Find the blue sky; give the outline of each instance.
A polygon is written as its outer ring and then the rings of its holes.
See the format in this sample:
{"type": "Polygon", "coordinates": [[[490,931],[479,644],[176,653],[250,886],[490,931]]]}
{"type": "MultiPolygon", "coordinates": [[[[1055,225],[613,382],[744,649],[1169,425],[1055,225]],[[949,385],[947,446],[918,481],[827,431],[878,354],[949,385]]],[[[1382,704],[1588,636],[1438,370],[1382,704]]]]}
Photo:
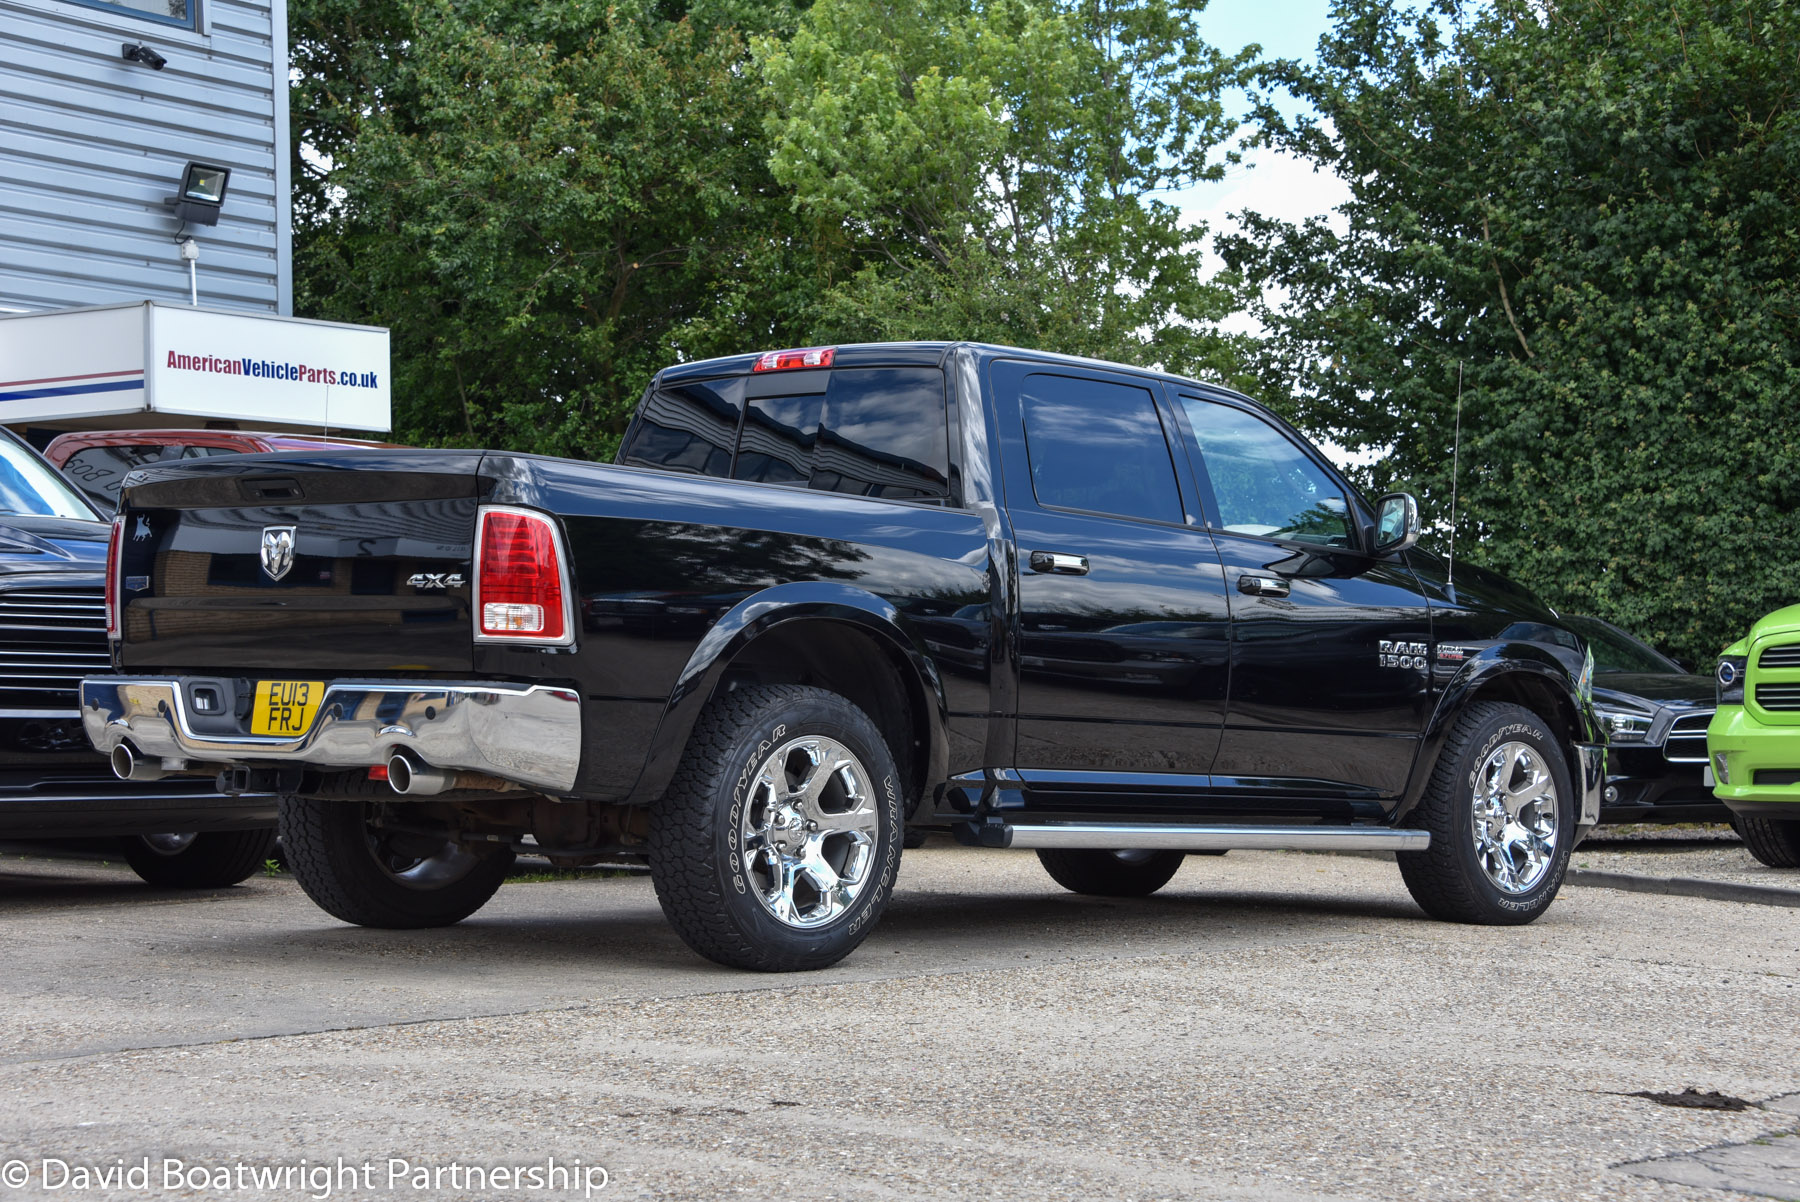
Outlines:
{"type": "MultiPolygon", "coordinates": [[[[1213,234],[1230,226],[1230,215],[1247,209],[1293,222],[1325,213],[1348,198],[1348,190],[1335,177],[1314,172],[1309,164],[1265,150],[1256,152],[1246,163],[1229,168],[1226,179],[1165,196],[1191,221],[1204,221],[1213,234]]],[[[1329,23],[1330,0],[1212,0],[1198,20],[1204,37],[1220,49],[1231,53],[1249,44],[1260,44],[1267,58],[1310,58],[1329,23]]],[[[1226,323],[1229,328],[1251,328],[1245,318],[1226,323]]]]}
{"type": "Polygon", "coordinates": [[[1318,39],[1328,25],[1329,0],[1211,0],[1200,19],[1200,26],[1207,39],[1229,53],[1252,43],[1262,44],[1266,57],[1283,58],[1310,57],[1318,39]]]}

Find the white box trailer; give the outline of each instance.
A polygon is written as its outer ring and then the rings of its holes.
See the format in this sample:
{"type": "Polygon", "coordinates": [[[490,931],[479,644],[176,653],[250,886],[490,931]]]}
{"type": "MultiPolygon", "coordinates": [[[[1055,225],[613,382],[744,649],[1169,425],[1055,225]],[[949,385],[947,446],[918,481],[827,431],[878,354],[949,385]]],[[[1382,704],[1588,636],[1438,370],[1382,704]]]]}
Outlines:
{"type": "Polygon", "coordinates": [[[389,335],[385,328],[146,302],[0,316],[0,423],[10,427],[59,430],[185,426],[217,426],[319,433],[380,434],[391,430],[389,335]]]}

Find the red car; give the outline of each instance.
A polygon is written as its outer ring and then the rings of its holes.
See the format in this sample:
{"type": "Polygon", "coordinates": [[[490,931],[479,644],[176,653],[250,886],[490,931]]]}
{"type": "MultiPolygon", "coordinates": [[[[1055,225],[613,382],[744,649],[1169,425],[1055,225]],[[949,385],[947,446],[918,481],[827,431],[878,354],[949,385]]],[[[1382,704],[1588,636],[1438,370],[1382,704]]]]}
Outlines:
{"type": "Polygon", "coordinates": [[[395,447],[401,444],[320,435],[205,429],[130,429],[70,432],[56,437],[44,450],[45,457],[68,477],[104,514],[111,514],[117,506],[120,481],[134,468],[163,462],[226,455],[322,449],[395,447]]]}

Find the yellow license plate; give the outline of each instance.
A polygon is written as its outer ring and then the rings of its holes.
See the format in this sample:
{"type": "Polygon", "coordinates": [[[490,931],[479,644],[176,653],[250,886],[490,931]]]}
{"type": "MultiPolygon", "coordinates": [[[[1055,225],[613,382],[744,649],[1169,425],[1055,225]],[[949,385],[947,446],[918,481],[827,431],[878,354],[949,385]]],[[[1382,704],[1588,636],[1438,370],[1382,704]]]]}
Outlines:
{"type": "Polygon", "coordinates": [[[251,733],[255,735],[298,736],[307,732],[323,698],[326,687],[322,681],[262,681],[257,684],[254,706],[251,715],[251,733]]]}

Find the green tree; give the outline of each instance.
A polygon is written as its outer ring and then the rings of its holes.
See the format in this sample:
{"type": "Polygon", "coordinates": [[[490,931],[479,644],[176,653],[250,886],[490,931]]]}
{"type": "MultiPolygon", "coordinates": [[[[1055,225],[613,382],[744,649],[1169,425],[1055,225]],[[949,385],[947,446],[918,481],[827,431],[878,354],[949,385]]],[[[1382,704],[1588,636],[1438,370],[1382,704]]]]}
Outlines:
{"type": "Polygon", "coordinates": [[[415,442],[502,446],[571,455],[608,456],[652,371],[668,362],[767,345],[808,319],[810,259],[787,198],[768,174],[761,87],[747,67],[746,34],[791,27],[793,8],[745,1],[675,6],[577,0],[528,5],[501,0],[299,0],[293,7],[297,307],[309,315],[387,325],[392,328],[396,436],[415,442]]]}
{"type": "Polygon", "coordinates": [[[1800,371],[1800,118],[1793,79],[1800,48],[1800,7],[1774,0],[1444,0],[1414,9],[1383,0],[1340,0],[1315,66],[1280,63],[1265,78],[1310,102],[1317,116],[1289,122],[1267,110],[1268,140],[1342,177],[1353,191],[1337,220],[1291,225],[1250,216],[1223,245],[1227,261],[1269,290],[1258,313],[1270,334],[1256,354],[1263,386],[1305,428],[1351,449],[1382,452],[1366,483],[1419,490],[1432,519],[1446,518],[1458,363],[1465,372],[1458,552],[1506,572],[1560,606],[1602,614],[1695,660],[1710,657],[1762,612],[1800,597],[1800,440],[1795,419],[1800,371]]]}
{"type": "Polygon", "coordinates": [[[1158,194],[1221,176],[1225,144],[1238,126],[1221,103],[1222,90],[1242,80],[1248,57],[1227,58],[1203,42],[1196,24],[1205,0],[932,0],[903,6],[890,0],[818,0],[790,39],[764,37],[754,47],[775,106],[768,122],[775,174],[810,223],[822,296],[819,338],[971,338],[1015,343],[1230,377],[1238,371],[1237,349],[1216,324],[1241,306],[1231,280],[1209,277],[1202,264],[1203,231],[1158,194]]]}

